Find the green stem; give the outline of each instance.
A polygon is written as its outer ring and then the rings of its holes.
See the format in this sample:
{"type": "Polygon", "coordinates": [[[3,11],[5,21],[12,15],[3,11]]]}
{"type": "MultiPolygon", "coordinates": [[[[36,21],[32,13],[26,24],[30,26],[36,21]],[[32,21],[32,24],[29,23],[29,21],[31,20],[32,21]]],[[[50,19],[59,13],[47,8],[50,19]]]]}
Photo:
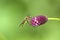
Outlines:
{"type": "Polygon", "coordinates": [[[60,18],[48,18],[48,20],[53,20],[60,21],[60,18]]]}

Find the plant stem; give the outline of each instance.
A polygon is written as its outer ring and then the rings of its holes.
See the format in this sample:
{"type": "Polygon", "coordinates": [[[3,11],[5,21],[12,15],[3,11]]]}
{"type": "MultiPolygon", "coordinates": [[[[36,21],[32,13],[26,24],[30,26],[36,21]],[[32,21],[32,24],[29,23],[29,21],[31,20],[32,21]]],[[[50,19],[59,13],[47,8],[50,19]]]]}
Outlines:
{"type": "Polygon", "coordinates": [[[60,21],[60,18],[48,18],[48,20],[53,20],[60,21]]]}

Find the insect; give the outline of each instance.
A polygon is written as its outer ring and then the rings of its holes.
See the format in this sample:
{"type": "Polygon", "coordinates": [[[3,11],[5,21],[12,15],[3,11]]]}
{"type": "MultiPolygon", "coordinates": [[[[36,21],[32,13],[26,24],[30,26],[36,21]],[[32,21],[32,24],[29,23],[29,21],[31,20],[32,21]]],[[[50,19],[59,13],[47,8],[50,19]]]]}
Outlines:
{"type": "Polygon", "coordinates": [[[32,17],[30,16],[26,16],[23,21],[20,25],[22,25],[22,26],[28,22],[30,22],[30,25],[34,26],[32,27],[37,27],[44,24],[49,20],[56,20],[60,21],[60,18],[48,18],[47,16],[43,15],[40,15],[32,17]]]}
{"type": "Polygon", "coordinates": [[[23,28],[23,25],[27,23],[29,20],[30,22],[31,16],[26,16],[23,21],[20,25],[22,25],[23,28]]]}

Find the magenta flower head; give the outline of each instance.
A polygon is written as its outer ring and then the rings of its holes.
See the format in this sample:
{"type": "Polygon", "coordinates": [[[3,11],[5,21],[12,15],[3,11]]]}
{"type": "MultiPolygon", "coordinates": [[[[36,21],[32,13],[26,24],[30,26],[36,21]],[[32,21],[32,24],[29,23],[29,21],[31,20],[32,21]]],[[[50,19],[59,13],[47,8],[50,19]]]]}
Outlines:
{"type": "Polygon", "coordinates": [[[35,27],[39,26],[46,23],[48,20],[48,18],[47,17],[43,15],[39,15],[39,16],[32,17],[31,21],[31,25],[35,27]]]}

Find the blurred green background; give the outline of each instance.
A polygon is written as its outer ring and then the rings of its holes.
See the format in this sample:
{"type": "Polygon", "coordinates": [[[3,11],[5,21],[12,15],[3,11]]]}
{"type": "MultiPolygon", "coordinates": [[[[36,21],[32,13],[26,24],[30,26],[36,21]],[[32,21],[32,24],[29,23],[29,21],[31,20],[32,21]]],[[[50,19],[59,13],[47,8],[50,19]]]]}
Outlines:
{"type": "Polygon", "coordinates": [[[23,20],[25,16],[29,15],[33,16],[40,15],[45,15],[49,17],[58,17],[59,19],[60,15],[60,0],[0,0],[0,40],[60,40],[60,21],[49,21],[45,24],[36,28],[33,27],[27,23],[27,24],[23,26],[25,27],[21,27],[21,25],[19,28],[19,25],[23,20]]]}

